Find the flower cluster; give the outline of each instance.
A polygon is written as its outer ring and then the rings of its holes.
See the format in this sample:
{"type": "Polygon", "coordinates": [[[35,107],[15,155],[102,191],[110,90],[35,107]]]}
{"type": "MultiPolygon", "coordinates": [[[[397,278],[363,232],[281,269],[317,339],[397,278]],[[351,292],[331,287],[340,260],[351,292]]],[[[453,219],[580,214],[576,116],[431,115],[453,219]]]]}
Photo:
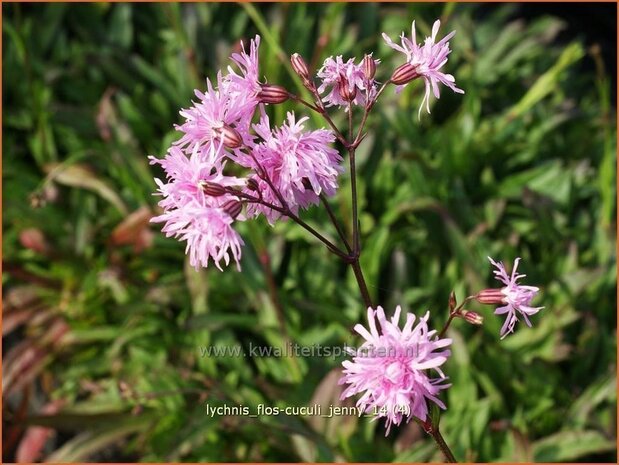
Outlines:
{"type": "Polygon", "coordinates": [[[387,320],[383,309],[379,306],[375,310],[368,308],[369,331],[359,323],[354,328],[365,340],[352,360],[343,362],[344,374],[339,383],[349,385],[342,394],[342,399],[362,393],[356,405],[367,412],[376,412],[379,417],[386,417],[387,435],[392,424],[399,425],[404,417],[415,417],[423,421],[427,420],[428,412],[427,401],[432,401],[444,410],[445,406],[438,396],[440,391],[450,386],[446,383],[447,379],[440,368],[450,355],[450,350],[446,348],[452,343],[451,339],[441,339],[436,335],[436,331],[428,329],[429,312],[415,324],[416,316],[408,312],[403,329],[399,327],[401,308],[397,307],[391,321],[387,320]],[[428,372],[431,368],[438,373],[439,378],[430,378],[428,372]],[[380,326],[380,331],[377,327],[376,319],[380,326]]]}
{"type": "Polygon", "coordinates": [[[312,131],[304,129],[305,117],[297,121],[293,113],[289,113],[287,122],[279,128],[272,128],[263,105],[283,101],[289,97],[284,88],[259,82],[258,51],[261,37],[256,36],[249,48],[231,56],[234,67],[229,65],[227,75],[218,72],[216,86],[208,79],[206,92],[194,91],[197,99],[191,107],[179,111],[185,122],[175,127],[182,135],[170,148],[164,159],[151,158],[151,164],[159,164],[165,172],[165,180],[156,179],[158,194],[164,198],[158,203],[164,212],[151,221],[165,223],[161,231],[186,243],[186,251],[193,267],[207,267],[211,258],[220,270],[222,260],[227,266],[232,258],[240,269],[242,239],[234,229],[234,222],[264,214],[272,224],[285,211],[296,212],[319,202],[320,194],[333,195],[338,187],[337,178],[342,171],[340,155],[332,147],[335,137],[331,130],[321,129],[312,131]],[[248,170],[244,177],[225,175],[226,165],[235,164],[248,170]],[[251,124],[258,109],[262,115],[258,124],[251,124]],[[245,204],[247,215],[241,214],[245,204]]]}
{"type": "MultiPolygon", "coordinates": [[[[181,134],[162,160],[150,156],[151,164],[159,165],[165,173],[165,180],[156,179],[162,212],[151,221],[163,224],[162,232],[186,243],[186,252],[193,267],[207,267],[212,260],[219,269],[233,261],[240,268],[243,240],[234,228],[235,222],[264,215],[271,225],[282,217],[290,217],[310,231],[317,233],[297,217],[299,210],[318,204],[323,196],[333,196],[337,191],[342,159],[334,144],[337,139],[350,153],[352,170],[354,151],[361,140],[362,130],[369,112],[386,86],[393,83],[397,91],[418,77],[425,81],[425,93],[419,109],[430,111],[430,94],[440,98],[439,83],[458,93],[464,92],[455,85],[455,78],[441,70],[448,61],[452,32],[437,42],[440,23],[437,19],[423,43],[417,43],[414,20],[410,39],[401,34],[401,45],[396,44],[383,32],[383,38],[390,47],[404,54],[406,60],[380,88],[375,76],[380,61],[367,54],[357,63],[356,58],[328,57],[316,74],[318,86],[299,54],[291,55],[291,66],[315,100],[310,104],[280,86],[260,81],[259,66],[260,36],[251,40],[249,48],[233,54],[226,73],[218,72],[215,84],[207,79],[205,92],[195,91],[197,99],[189,108],[179,111],[184,121],[175,127],[181,134]],[[323,116],[331,129],[305,129],[308,117],[297,118],[291,111],[280,126],[272,125],[264,105],[282,103],[290,99],[302,103],[323,116]],[[348,121],[352,126],[354,106],[363,107],[364,114],[358,137],[346,139],[329,116],[325,107],[338,107],[349,113],[348,121]]],[[[342,394],[342,399],[361,394],[356,406],[386,419],[387,435],[393,424],[398,425],[405,419],[418,418],[430,432],[433,426],[428,411],[431,402],[444,409],[439,393],[450,386],[441,368],[450,356],[451,339],[442,338],[455,316],[475,325],[484,324],[482,315],[462,308],[464,304],[475,299],[481,304],[499,305],[494,314],[507,316],[500,332],[501,338],[513,332],[520,315],[530,327],[529,317],[544,307],[531,307],[531,301],[539,291],[537,287],[521,285],[517,282],[526,275],[517,274],[518,257],[509,276],[502,263],[489,258],[496,277],[504,286],[499,289],[486,289],[468,298],[458,307],[453,292],[449,302],[449,317],[440,334],[428,327],[429,313],[419,319],[408,313],[403,328],[398,325],[402,309],[398,306],[392,319],[388,321],[381,306],[367,309],[369,330],[358,323],[354,329],[365,339],[358,350],[349,352],[353,359],[344,362],[341,383],[347,385],[342,394]],[[439,376],[432,377],[431,369],[439,376]]],[[[354,251],[338,227],[349,254],[343,252],[319,234],[313,234],[349,263],[359,263],[359,238],[357,234],[354,251]]],[[[362,290],[366,287],[362,277],[355,274],[362,290]]],[[[354,220],[358,211],[354,202],[354,220]]]]}
{"type": "MultiPolygon", "coordinates": [[[[206,267],[212,259],[221,270],[221,260],[227,265],[233,258],[239,268],[243,241],[233,227],[235,222],[263,214],[271,224],[283,216],[297,215],[299,210],[319,203],[321,195],[332,196],[337,190],[342,158],[333,147],[336,138],[344,142],[343,135],[333,132],[334,124],[326,117],[332,129],[308,130],[304,128],[307,117],[298,118],[289,112],[286,120],[280,127],[272,127],[265,110],[266,104],[277,104],[296,97],[280,86],[260,81],[259,60],[260,35],[250,41],[248,51],[242,43],[241,52],[232,54],[225,73],[220,70],[214,83],[207,79],[205,92],[195,91],[196,99],[190,107],[179,111],[184,121],[175,128],[182,134],[162,160],[151,158],[151,163],[160,165],[165,173],[165,180],[156,180],[162,200],[158,204],[164,211],[151,221],[164,223],[161,231],[186,243],[186,251],[194,268],[206,267]],[[248,171],[241,177],[224,174],[224,169],[233,164],[248,171]],[[253,122],[257,112],[258,122],[253,122]]],[[[369,111],[380,93],[375,76],[379,61],[368,54],[357,64],[355,58],[329,57],[317,73],[318,87],[314,82],[304,61],[298,54],[292,54],[290,63],[307,89],[314,95],[316,106],[307,105],[325,115],[325,107],[343,107],[346,112],[354,106],[362,106],[369,111]]],[[[430,86],[438,98],[438,81],[458,92],[452,76],[438,71],[446,63],[449,52],[448,40],[454,33],[435,44],[439,22],[435,23],[432,35],[424,45],[416,45],[414,22],[412,41],[402,37],[402,47],[395,45],[385,36],[391,46],[406,54],[408,70],[403,70],[407,81],[421,75],[426,81],[426,105],[430,86]]],[[[393,76],[389,82],[399,83],[393,76]]]]}
{"type": "MultiPolygon", "coordinates": [[[[342,399],[362,393],[356,405],[367,412],[374,412],[379,417],[386,417],[387,435],[392,424],[399,425],[405,416],[409,422],[412,416],[424,422],[428,421],[428,400],[442,408],[446,408],[438,397],[440,391],[450,386],[440,368],[450,355],[450,350],[444,349],[451,344],[451,339],[442,339],[434,330],[429,331],[427,323],[429,312],[414,326],[416,318],[413,314],[408,314],[404,327],[400,330],[399,323],[401,310],[398,306],[392,319],[388,321],[381,306],[375,310],[368,308],[369,330],[358,324],[354,328],[365,340],[359,348],[349,352],[353,357],[352,361],[343,361],[344,368],[340,383],[349,385],[341,394],[342,399]],[[432,368],[439,374],[439,378],[430,378],[426,372],[432,368]],[[376,325],[377,319],[381,329],[376,325]]],[[[475,299],[482,304],[501,305],[494,314],[507,316],[500,333],[501,339],[512,332],[520,314],[530,328],[531,323],[528,317],[538,312],[544,307],[531,307],[531,301],[537,294],[540,288],[518,284],[518,280],[526,276],[516,273],[520,258],[516,258],[511,275],[507,275],[504,264],[487,257],[495,268],[494,275],[505,286],[499,289],[486,289],[466,299],[475,299]]],[[[476,325],[483,324],[483,317],[475,312],[456,308],[455,298],[452,293],[450,300],[450,309],[467,322],[476,325]]],[[[441,334],[449,327],[450,319],[441,334]]]]}
{"type": "Polygon", "coordinates": [[[374,78],[376,66],[381,61],[373,59],[369,54],[358,64],[354,64],[356,59],[352,58],[344,62],[342,56],[328,57],[317,74],[321,82],[317,92],[324,93],[327,89],[331,91],[322,99],[328,106],[337,106],[344,107],[348,112],[348,104],[352,104],[365,106],[369,102],[373,100],[377,92],[377,84],[374,78]]]}

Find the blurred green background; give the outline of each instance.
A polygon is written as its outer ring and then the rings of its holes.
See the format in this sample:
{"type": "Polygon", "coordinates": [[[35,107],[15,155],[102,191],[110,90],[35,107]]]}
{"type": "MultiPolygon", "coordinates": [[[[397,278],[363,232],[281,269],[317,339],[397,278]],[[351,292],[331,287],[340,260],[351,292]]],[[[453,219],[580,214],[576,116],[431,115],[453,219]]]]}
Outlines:
{"type": "MultiPolygon", "coordinates": [[[[383,30],[394,38],[416,18],[418,33],[428,36],[434,18],[442,18],[441,37],[455,28],[448,70],[467,94],[458,96],[445,89],[429,115],[416,118],[424,86],[410,84],[399,97],[388,90],[370,120],[371,134],[359,148],[363,265],[372,296],[391,313],[396,304],[419,315],[430,309],[434,328],[445,323],[450,290],[461,299],[494,282],[486,255],[511,263],[519,255],[527,283],[543,288],[535,304],[545,306],[529,330],[521,324],[516,334],[499,342],[500,318],[493,317],[491,307],[470,306],[486,316],[483,327],[452,325],[453,355],[445,369],[454,384],[443,397],[448,407],[441,420],[442,432],[460,461],[616,461],[616,123],[613,66],[615,50],[583,33],[573,34],[565,22],[549,14],[524,14],[517,5],[407,4],[53,4],[4,4],[3,9],[3,460],[102,461],[441,461],[441,454],[413,421],[384,436],[384,423],[348,417],[208,417],[205,405],[337,405],[339,359],[314,357],[259,358],[201,357],[200,346],[355,344],[351,328],[366,317],[352,272],[294,224],[243,223],[239,228],[246,242],[240,275],[235,269],[194,271],[187,265],[181,244],[147,224],[156,204],[154,177],[162,173],[147,164],[147,154],[164,155],[175,134],[179,108],[188,106],[195,88],[202,89],[243,40],[261,33],[260,72],[272,82],[300,91],[287,65],[289,53],[300,52],[315,69],[330,54],[360,57],[371,50],[381,61],[377,79],[386,79],[402,59],[379,38],[383,30]]],[[[334,204],[342,218],[350,218],[348,172],[334,204]]],[[[335,238],[325,212],[316,207],[302,216],[335,238]]],[[[292,104],[269,109],[278,123],[292,104]]]]}

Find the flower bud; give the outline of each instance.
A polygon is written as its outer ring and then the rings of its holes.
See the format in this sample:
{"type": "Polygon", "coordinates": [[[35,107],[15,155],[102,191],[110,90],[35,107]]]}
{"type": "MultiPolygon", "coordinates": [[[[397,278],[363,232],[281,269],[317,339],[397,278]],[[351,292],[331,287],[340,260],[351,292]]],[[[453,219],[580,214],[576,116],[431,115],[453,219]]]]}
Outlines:
{"type": "Polygon", "coordinates": [[[307,65],[304,59],[297,53],[296,53],[291,56],[290,60],[292,65],[293,70],[299,75],[305,88],[306,88],[312,92],[316,90],[316,87],[314,83],[311,79],[307,65]]]}
{"type": "Polygon", "coordinates": [[[281,86],[268,84],[261,84],[261,89],[258,94],[258,98],[260,103],[273,104],[277,104],[282,103],[288,100],[289,94],[287,90],[281,86]]]}
{"type": "Polygon", "coordinates": [[[240,147],[243,143],[242,137],[238,131],[230,126],[226,124],[221,129],[221,134],[223,141],[224,146],[231,149],[235,149],[240,147]]]}
{"type": "Polygon", "coordinates": [[[454,291],[451,291],[449,298],[448,304],[450,312],[452,312],[455,308],[457,304],[456,296],[454,291]]]}
{"type": "Polygon", "coordinates": [[[202,190],[205,194],[213,197],[218,197],[223,195],[227,193],[225,187],[218,184],[202,180],[198,184],[202,190]]]}
{"type": "Polygon", "coordinates": [[[355,98],[357,90],[355,85],[351,91],[348,80],[343,74],[340,74],[339,83],[339,91],[340,95],[343,100],[351,102],[355,98]]]}
{"type": "Polygon", "coordinates": [[[236,219],[241,212],[242,208],[242,204],[240,201],[236,200],[230,200],[225,203],[224,203],[222,209],[223,207],[224,211],[234,219],[236,219]]]}
{"type": "Polygon", "coordinates": [[[20,233],[19,238],[21,244],[26,248],[38,253],[42,254],[46,254],[49,250],[49,245],[44,235],[40,229],[34,228],[27,228],[20,233]]]}
{"type": "Polygon", "coordinates": [[[246,182],[247,187],[251,190],[254,191],[259,191],[259,185],[257,181],[253,178],[249,178],[246,182]]]}
{"type": "Polygon", "coordinates": [[[485,289],[476,294],[475,298],[479,303],[483,304],[492,305],[496,305],[505,303],[505,296],[501,289],[485,289]]]}
{"type": "Polygon", "coordinates": [[[416,67],[408,63],[404,63],[404,64],[398,67],[393,73],[390,80],[393,84],[400,85],[406,84],[419,76],[416,67]]]}
{"type": "Polygon", "coordinates": [[[368,80],[373,80],[375,76],[376,72],[376,63],[372,56],[367,54],[364,56],[363,63],[363,68],[365,76],[368,80]]]}
{"type": "Polygon", "coordinates": [[[309,73],[307,65],[303,58],[297,53],[294,53],[290,59],[292,67],[296,73],[300,76],[303,81],[309,80],[309,73]]]}
{"type": "Polygon", "coordinates": [[[462,310],[460,314],[463,319],[469,323],[475,325],[482,325],[483,323],[483,316],[481,315],[476,312],[466,310],[462,310]]]}
{"type": "Polygon", "coordinates": [[[254,170],[257,176],[261,179],[265,179],[266,175],[264,168],[259,164],[254,167],[254,170]]]}

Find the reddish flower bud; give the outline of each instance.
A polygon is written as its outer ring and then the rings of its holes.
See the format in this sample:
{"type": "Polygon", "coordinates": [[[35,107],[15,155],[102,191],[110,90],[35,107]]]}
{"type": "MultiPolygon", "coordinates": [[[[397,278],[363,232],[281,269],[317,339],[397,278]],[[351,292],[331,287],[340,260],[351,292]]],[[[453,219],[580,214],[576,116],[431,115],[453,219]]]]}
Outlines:
{"type": "Polygon", "coordinates": [[[256,174],[260,179],[264,179],[266,176],[266,174],[263,167],[260,165],[256,165],[254,168],[254,170],[256,174]]]}
{"type": "Polygon", "coordinates": [[[228,125],[224,125],[221,129],[221,135],[223,138],[223,142],[224,146],[231,149],[235,149],[240,147],[243,143],[242,137],[239,132],[235,129],[228,125]]]}
{"type": "Polygon", "coordinates": [[[214,197],[218,197],[223,195],[227,193],[226,188],[218,184],[202,180],[198,183],[200,187],[205,194],[214,197]]]}
{"type": "Polygon", "coordinates": [[[483,316],[479,314],[476,312],[466,310],[462,310],[461,313],[461,317],[466,321],[471,324],[476,325],[482,325],[483,323],[483,316]]]}
{"type": "Polygon", "coordinates": [[[242,209],[242,204],[240,201],[236,200],[230,200],[224,204],[222,208],[224,209],[224,211],[234,219],[241,213],[242,209]]]}
{"type": "Polygon", "coordinates": [[[289,98],[289,94],[287,90],[281,86],[275,85],[265,84],[261,84],[261,89],[258,94],[258,98],[261,103],[272,104],[277,104],[285,102],[289,98]]]}
{"type": "Polygon", "coordinates": [[[496,305],[505,303],[505,296],[501,289],[485,289],[476,294],[475,298],[479,303],[483,304],[492,305],[496,305]]]}
{"type": "Polygon", "coordinates": [[[311,91],[315,91],[316,88],[314,83],[310,78],[309,70],[305,61],[298,53],[294,53],[290,59],[293,69],[300,77],[304,86],[311,91]]]}
{"type": "Polygon", "coordinates": [[[406,84],[419,76],[417,72],[416,67],[408,63],[404,63],[404,64],[398,67],[393,73],[390,80],[393,84],[400,85],[406,84]]]}
{"type": "Polygon", "coordinates": [[[307,65],[303,58],[297,53],[294,53],[290,59],[293,70],[304,80],[309,80],[309,73],[307,65]]]}
{"type": "Polygon", "coordinates": [[[41,254],[46,254],[49,250],[49,246],[44,235],[40,229],[34,228],[29,228],[22,231],[19,236],[19,240],[24,247],[41,254]]]}
{"type": "Polygon", "coordinates": [[[450,294],[448,303],[450,312],[454,310],[457,304],[456,296],[454,291],[453,290],[450,294]]]}
{"type": "Polygon", "coordinates": [[[342,74],[340,74],[339,83],[339,92],[341,97],[346,101],[350,101],[354,100],[357,90],[355,85],[351,91],[348,79],[342,74]]]}
{"type": "Polygon", "coordinates": [[[369,80],[373,80],[375,76],[376,72],[376,63],[372,56],[366,54],[363,60],[363,65],[364,73],[367,79],[369,80]]]}
{"type": "Polygon", "coordinates": [[[253,178],[249,178],[246,182],[247,187],[251,190],[254,191],[259,191],[259,185],[257,181],[253,178]]]}

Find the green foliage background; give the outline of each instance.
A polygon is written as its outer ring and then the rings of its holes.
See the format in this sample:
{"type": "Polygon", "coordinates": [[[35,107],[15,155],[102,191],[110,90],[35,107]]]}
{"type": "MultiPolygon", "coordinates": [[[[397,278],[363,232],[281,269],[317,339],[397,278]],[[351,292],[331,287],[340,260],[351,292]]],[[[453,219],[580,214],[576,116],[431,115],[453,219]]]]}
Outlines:
{"type": "MultiPolygon", "coordinates": [[[[492,315],[492,308],[470,307],[486,316],[482,327],[452,325],[453,355],[445,368],[453,383],[444,398],[449,409],[441,417],[441,429],[460,461],[616,461],[616,286],[615,213],[616,119],[608,77],[598,51],[585,48],[581,39],[557,41],[563,23],[553,17],[510,21],[511,6],[335,4],[208,4],[3,4],[3,243],[5,432],[16,432],[4,453],[11,460],[24,425],[44,424],[58,431],[42,453],[50,461],[426,461],[443,459],[413,421],[385,438],[383,423],[342,417],[327,419],[288,416],[208,417],[205,405],[302,405],[338,403],[338,359],[313,357],[262,358],[200,357],[201,346],[353,344],[352,325],[365,322],[365,312],[351,271],[295,225],[249,222],[239,226],[246,243],[241,271],[194,270],[187,266],[182,244],[164,238],[153,226],[153,246],[137,249],[119,239],[118,225],[124,222],[125,242],[149,238],[144,218],[127,227],[127,215],[145,207],[153,208],[156,170],[148,165],[147,154],[163,155],[176,136],[173,126],[207,76],[213,78],[240,40],[262,34],[261,71],[270,81],[301,91],[286,63],[290,53],[299,52],[316,66],[328,55],[360,56],[372,50],[382,60],[377,78],[385,80],[401,59],[380,40],[382,30],[394,38],[416,18],[419,32],[426,35],[436,17],[443,19],[442,33],[457,30],[448,67],[467,94],[457,96],[446,90],[429,115],[416,116],[423,90],[420,84],[408,86],[399,97],[389,89],[370,120],[371,133],[359,150],[363,254],[362,263],[373,297],[391,313],[396,304],[419,315],[430,309],[434,328],[445,323],[449,291],[455,290],[459,299],[493,283],[487,255],[509,262],[520,255],[527,282],[543,288],[537,303],[545,306],[530,329],[520,325],[516,334],[499,342],[500,319],[492,315]],[[58,398],[65,403],[57,413],[41,417],[42,406],[58,398]],[[282,307],[286,334],[278,318],[277,307],[282,307]],[[277,293],[269,291],[269,274],[277,285],[277,293]]],[[[344,219],[350,216],[348,172],[334,203],[344,219]]],[[[325,213],[316,208],[302,215],[335,238],[325,213]]],[[[287,104],[270,109],[277,122],[294,106],[287,104]]]]}

